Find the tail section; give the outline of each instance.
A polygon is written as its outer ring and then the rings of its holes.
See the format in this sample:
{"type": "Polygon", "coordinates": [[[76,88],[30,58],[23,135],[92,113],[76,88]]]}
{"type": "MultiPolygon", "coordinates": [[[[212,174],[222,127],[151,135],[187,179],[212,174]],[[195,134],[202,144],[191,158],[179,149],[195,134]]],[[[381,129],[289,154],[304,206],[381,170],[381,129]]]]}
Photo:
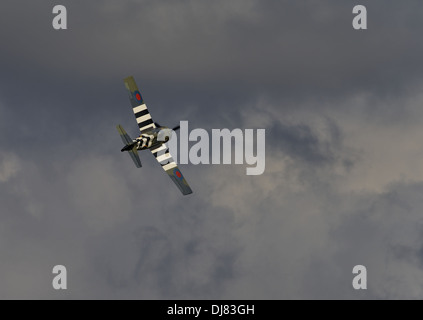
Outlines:
{"type": "Polygon", "coordinates": [[[129,153],[133,161],[137,168],[141,168],[142,166],[141,161],[138,154],[137,149],[135,146],[130,152],[129,150],[129,153]]]}
{"type": "Polygon", "coordinates": [[[134,163],[137,168],[141,168],[142,166],[141,161],[138,154],[136,144],[130,137],[126,132],[121,125],[117,125],[117,129],[125,146],[121,151],[128,151],[134,163]]]}
{"type": "Polygon", "coordinates": [[[118,131],[124,144],[127,145],[127,146],[132,144],[133,142],[133,141],[120,124],[119,126],[118,124],[117,129],[118,131]]]}

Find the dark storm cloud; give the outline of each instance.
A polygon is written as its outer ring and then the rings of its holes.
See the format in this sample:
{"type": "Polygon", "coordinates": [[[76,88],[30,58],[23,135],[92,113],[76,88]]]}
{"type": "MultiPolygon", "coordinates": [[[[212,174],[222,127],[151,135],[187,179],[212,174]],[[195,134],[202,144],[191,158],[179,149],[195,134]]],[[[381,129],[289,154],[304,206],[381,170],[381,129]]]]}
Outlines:
{"type": "MultiPolygon", "coordinates": [[[[366,90],[386,92],[406,87],[421,76],[420,58],[423,48],[418,39],[422,24],[419,13],[423,5],[417,1],[408,1],[406,6],[393,1],[373,1],[365,3],[369,11],[369,31],[355,32],[351,26],[353,1],[321,1],[317,3],[301,1],[227,2],[208,3],[191,1],[175,2],[128,1],[116,4],[108,0],[101,5],[79,1],[64,2],[69,11],[69,31],[57,32],[51,28],[51,1],[40,5],[22,1],[20,6],[8,1],[2,4],[3,26],[0,36],[7,44],[3,52],[4,79],[23,82],[30,91],[35,84],[37,92],[49,89],[50,94],[72,99],[69,88],[80,90],[87,85],[83,82],[78,86],[76,82],[91,81],[89,93],[104,84],[117,94],[113,80],[132,73],[141,77],[144,90],[153,90],[150,98],[157,103],[204,104],[208,101],[215,107],[229,99],[251,99],[257,94],[269,94],[276,97],[297,97],[311,94],[319,96],[336,95],[366,90]],[[19,33],[10,33],[11,29],[19,33]]],[[[82,106],[73,106],[79,111],[82,106]]]]}
{"type": "Polygon", "coordinates": [[[281,123],[276,123],[266,131],[271,139],[270,143],[275,147],[279,147],[283,154],[291,156],[297,160],[302,160],[317,165],[332,164],[336,159],[336,152],[335,148],[339,148],[339,129],[333,123],[329,125],[329,141],[321,141],[318,136],[311,127],[303,124],[301,125],[288,125],[281,123]]]}
{"type": "MultiPolygon", "coordinates": [[[[242,1],[205,3],[188,1],[178,2],[127,1],[118,4],[108,0],[101,5],[79,1],[64,2],[69,11],[69,31],[54,31],[51,26],[53,1],[45,2],[41,5],[28,1],[10,2],[2,2],[2,25],[0,37],[5,44],[1,54],[2,86],[0,90],[4,103],[16,106],[27,115],[26,119],[12,118],[11,123],[22,123],[19,128],[29,137],[31,130],[29,126],[48,122],[50,128],[64,137],[69,130],[76,132],[83,130],[79,124],[87,125],[100,119],[120,117],[123,97],[120,78],[133,73],[143,89],[146,101],[158,107],[153,114],[166,122],[174,119],[168,114],[176,108],[186,119],[190,114],[200,122],[205,112],[212,116],[210,120],[220,124],[224,118],[220,113],[228,113],[232,119],[237,119],[236,105],[247,102],[254,102],[258,96],[266,96],[288,109],[297,106],[299,101],[319,97],[327,100],[359,91],[371,91],[385,94],[411,86],[420,79],[422,46],[418,40],[421,21],[418,14],[422,5],[419,1],[409,1],[410,5],[404,6],[391,1],[369,2],[369,31],[356,33],[351,26],[353,1],[340,2],[270,2],[242,1]],[[19,103],[17,97],[29,97],[28,103],[19,103]],[[33,101],[39,102],[35,108],[33,101]]],[[[48,135],[37,127],[43,140],[48,135]]]]}
{"type": "Polygon", "coordinates": [[[0,8],[0,71],[0,189],[1,193],[0,254],[5,258],[0,265],[0,298],[54,298],[388,298],[421,297],[421,261],[420,198],[422,177],[418,161],[422,151],[418,144],[422,98],[420,91],[422,45],[420,39],[422,5],[421,1],[363,1],[369,12],[369,31],[354,31],[351,26],[354,1],[216,1],[212,3],[196,1],[105,1],[101,2],[61,1],[68,9],[69,31],[56,31],[51,28],[53,1],[2,1],[0,8]],[[122,78],[133,73],[156,121],[171,125],[189,119],[190,128],[266,128],[266,171],[261,177],[246,176],[244,166],[181,166],[195,193],[183,199],[152,157],[142,153],[143,169],[135,170],[128,156],[119,152],[121,142],[114,127],[119,122],[134,136],[136,131],[122,78]],[[368,293],[357,293],[351,289],[352,267],[360,263],[368,265],[372,280],[368,293]],[[51,268],[58,263],[69,267],[69,292],[59,294],[51,289],[51,268]]]}
{"type": "Polygon", "coordinates": [[[233,215],[227,210],[220,208],[213,210],[207,210],[207,216],[197,211],[192,211],[192,217],[188,217],[185,211],[172,213],[178,217],[173,219],[169,217],[167,222],[162,230],[154,226],[149,226],[124,229],[107,240],[103,237],[97,238],[91,247],[93,255],[92,262],[96,267],[100,276],[105,278],[112,289],[117,291],[117,297],[128,297],[128,291],[140,298],[147,298],[152,296],[164,298],[171,298],[177,296],[184,298],[199,296],[206,298],[217,297],[226,281],[233,278],[233,265],[240,249],[235,246],[231,230],[234,226],[233,215]],[[124,250],[120,247],[123,241],[129,246],[124,250]]]}

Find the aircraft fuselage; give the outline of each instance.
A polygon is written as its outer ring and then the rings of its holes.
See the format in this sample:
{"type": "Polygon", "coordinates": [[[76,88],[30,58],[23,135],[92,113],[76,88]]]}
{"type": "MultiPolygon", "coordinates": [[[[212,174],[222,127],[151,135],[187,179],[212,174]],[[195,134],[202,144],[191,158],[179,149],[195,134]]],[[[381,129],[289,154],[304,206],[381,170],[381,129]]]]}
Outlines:
{"type": "Polygon", "coordinates": [[[163,143],[167,142],[171,138],[173,130],[166,127],[155,127],[157,128],[152,128],[145,131],[140,134],[140,136],[133,140],[132,144],[124,147],[121,151],[128,151],[132,149],[136,146],[138,151],[139,150],[154,149],[160,147],[163,143]]]}

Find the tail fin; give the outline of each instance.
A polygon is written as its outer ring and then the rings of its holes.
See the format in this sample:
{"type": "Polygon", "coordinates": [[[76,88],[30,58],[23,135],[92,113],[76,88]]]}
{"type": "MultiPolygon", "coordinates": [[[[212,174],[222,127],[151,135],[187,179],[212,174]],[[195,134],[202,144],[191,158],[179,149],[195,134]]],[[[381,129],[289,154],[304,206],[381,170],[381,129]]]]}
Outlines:
{"type": "Polygon", "coordinates": [[[134,163],[137,168],[141,168],[142,166],[137,150],[137,148],[133,141],[120,124],[119,126],[118,124],[117,129],[123,142],[127,147],[132,145],[134,144],[133,148],[128,150],[129,153],[134,163]]]}

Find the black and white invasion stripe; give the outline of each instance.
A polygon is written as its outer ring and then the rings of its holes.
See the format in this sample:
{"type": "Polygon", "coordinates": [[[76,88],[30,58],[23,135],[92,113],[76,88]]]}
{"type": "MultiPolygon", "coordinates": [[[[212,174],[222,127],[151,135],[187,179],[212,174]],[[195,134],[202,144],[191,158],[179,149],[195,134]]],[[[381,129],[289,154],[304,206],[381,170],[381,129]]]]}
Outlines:
{"type": "Polygon", "coordinates": [[[140,131],[143,131],[149,128],[155,128],[155,126],[150,114],[145,104],[143,104],[133,108],[133,110],[134,114],[139,127],[140,131]]]}
{"type": "Polygon", "coordinates": [[[169,152],[169,148],[164,144],[159,147],[151,151],[155,157],[156,159],[161,165],[165,171],[169,169],[173,168],[177,166],[174,160],[169,152]]]}

